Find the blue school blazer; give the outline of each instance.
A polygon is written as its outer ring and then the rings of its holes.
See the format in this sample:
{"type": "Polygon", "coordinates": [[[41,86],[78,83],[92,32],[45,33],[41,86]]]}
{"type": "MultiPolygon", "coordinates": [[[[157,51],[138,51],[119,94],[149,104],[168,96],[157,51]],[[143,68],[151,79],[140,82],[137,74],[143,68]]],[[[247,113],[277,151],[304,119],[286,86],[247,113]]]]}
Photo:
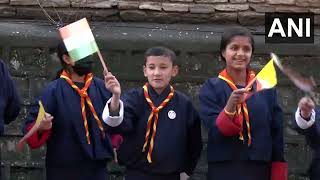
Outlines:
{"type": "MultiPolygon", "coordinates": [[[[216,119],[225,106],[232,91],[228,84],[225,81],[218,78],[211,78],[206,81],[201,88],[199,96],[200,100],[200,115],[206,128],[208,129],[208,162],[247,160],[262,161],[268,162],[277,161],[284,161],[283,142],[283,118],[282,111],[277,102],[277,94],[275,89],[269,89],[258,92],[254,94],[246,101],[248,108],[251,128],[252,144],[248,147],[247,140],[247,133],[244,122],[244,133],[245,142],[239,140],[239,135],[228,137],[223,135],[216,126],[216,119]]],[[[256,91],[256,83],[253,86],[253,91],[256,91]]]]}
{"type": "MultiPolygon", "coordinates": [[[[194,169],[200,156],[202,148],[201,129],[201,122],[198,113],[193,106],[191,101],[187,96],[176,90],[173,97],[168,103],[159,113],[159,117],[156,134],[154,147],[152,155],[152,164],[148,163],[147,158],[147,152],[142,152],[143,147],[145,140],[147,121],[151,111],[151,109],[144,96],[143,88],[137,88],[129,90],[122,98],[124,104],[124,119],[122,123],[114,129],[123,135],[124,140],[119,150],[119,161],[129,169],[136,170],[156,175],[185,172],[190,175],[194,169]]],[[[149,85],[149,95],[155,106],[159,106],[168,95],[170,91],[169,85],[159,96],[149,85]]],[[[148,151],[149,146],[147,146],[148,151]]]]}
{"type": "Polygon", "coordinates": [[[21,104],[19,96],[17,92],[13,81],[10,76],[9,72],[6,66],[2,60],[0,58],[0,82],[1,86],[0,91],[0,135],[2,135],[4,130],[4,124],[8,124],[14,120],[18,116],[20,109],[20,104],[21,104]]]}
{"type": "MultiPolygon", "coordinates": [[[[86,108],[91,144],[88,144],[86,139],[83,118],[81,113],[80,98],[79,94],[63,79],[59,78],[57,80],[50,82],[46,89],[42,93],[40,98],[44,106],[46,112],[50,113],[54,118],[52,121],[51,135],[47,141],[46,165],[50,167],[69,167],[84,165],[91,161],[105,161],[113,158],[113,151],[108,134],[104,139],[102,138],[97,124],[88,106],[86,108]]],[[[106,90],[103,80],[94,77],[92,82],[88,90],[88,94],[90,97],[98,117],[101,117],[105,104],[111,96],[110,92],[106,90]]],[[[37,101],[33,107],[32,107],[25,123],[27,125],[31,123],[36,119],[39,107],[37,101]]],[[[106,130],[106,124],[102,123],[105,127],[106,130]]]]}

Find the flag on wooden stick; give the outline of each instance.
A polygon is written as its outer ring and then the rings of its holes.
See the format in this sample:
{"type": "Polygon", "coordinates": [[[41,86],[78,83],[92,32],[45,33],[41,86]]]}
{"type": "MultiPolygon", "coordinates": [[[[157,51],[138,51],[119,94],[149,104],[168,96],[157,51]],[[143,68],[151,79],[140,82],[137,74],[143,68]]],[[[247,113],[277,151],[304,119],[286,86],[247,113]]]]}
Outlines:
{"type": "Polygon", "coordinates": [[[95,39],[87,21],[86,18],[84,18],[80,20],[66,26],[59,29],[60,34],[66,47],[69,54],[69,55],[73,61],[77,61],[86,57],[98,51],[98,47],[96,43],[95,39]]]}
{"type": "Polygon", "coordinates": [[[92,54],[97,52],[104,69],[105,70],[107,71],[107,68],[105,64],[103,59],[96,42],[93,34],[86,18],[77,21],[61,28],[59,29],[60,35],[62,38],[71,59],[75,62],[84,58],[92,54]]]}

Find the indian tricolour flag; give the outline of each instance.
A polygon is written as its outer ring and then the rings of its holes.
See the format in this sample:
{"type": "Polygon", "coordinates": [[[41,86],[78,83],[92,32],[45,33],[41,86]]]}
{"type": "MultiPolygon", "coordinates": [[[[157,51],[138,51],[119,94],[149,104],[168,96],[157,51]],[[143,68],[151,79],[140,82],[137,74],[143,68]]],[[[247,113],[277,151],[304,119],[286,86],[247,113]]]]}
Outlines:
{"type": "Polygon", "coordinates": [[[87,20],[84,18],[82,19],[59,29],[60,34],[63,40],[69,54],[69,55],[73,61],[77,61],[86,57],[98,51],[98,48],[94,37],[87,20]]]}
{"type": "Polygon", "coordinates": [[[271,59],[263,68],[257,75],[256,77],[257,85],[257,91],[274,87],[277,83],[277,79],[276,72],[274,65],[273,59],[271,59]]]}

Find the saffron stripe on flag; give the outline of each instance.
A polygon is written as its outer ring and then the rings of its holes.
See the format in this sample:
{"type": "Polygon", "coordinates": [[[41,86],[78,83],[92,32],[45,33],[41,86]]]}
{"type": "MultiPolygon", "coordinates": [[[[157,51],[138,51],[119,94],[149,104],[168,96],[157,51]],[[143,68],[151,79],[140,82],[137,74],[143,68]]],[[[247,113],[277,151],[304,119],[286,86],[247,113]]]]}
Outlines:
{"type": "Polygon", "coordinates": [[[92,41],[92,42],[84,44],[80,47],[71,51],[69,51],[69,54],[71,58],[73,61],[77,61],[86,57],[98,51],[98,49],[97,45],[95,41],[92,41]]]}
{"type": "Polygon", "coordinates": [[[87,20],[85,19],[87,18],[84,18],[80,20],[66,26],[59,29],[60,34],[63,40],[64,39],[68,38],[76,34],[81,34],[82,32],[83,31],[89,29],[91,30],[87,20]]]}
{"type": "Polygon", "coordinates": [[[85,44],[90,43],[94,41],[95,41],[95,39],[90,29],[85,29],[87,30],[80,33],[74,34],[68,38],[67,38],[63,40],[68,51],[69,52],[75,49],[79,48],[85,44]]]}

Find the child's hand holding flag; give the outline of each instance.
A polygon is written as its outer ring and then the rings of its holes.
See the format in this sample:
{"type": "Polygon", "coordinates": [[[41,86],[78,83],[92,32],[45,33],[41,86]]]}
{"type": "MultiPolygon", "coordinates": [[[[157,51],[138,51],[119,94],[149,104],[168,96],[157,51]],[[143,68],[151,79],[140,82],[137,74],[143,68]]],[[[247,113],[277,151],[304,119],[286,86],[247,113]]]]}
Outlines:
{"type": "Polygon", "coordinates": [[[41,101],[39,101],[39,109],[38,113],[37,118],[33,126],[24,137],[20,140],[16,146],[17,151],[21,152],[22,151],[27,140],[29,138],[35,133],[36,133],[40,132],[44,130],[51,129],[53,116],[45,112],[43,105],[41,101]]]}

